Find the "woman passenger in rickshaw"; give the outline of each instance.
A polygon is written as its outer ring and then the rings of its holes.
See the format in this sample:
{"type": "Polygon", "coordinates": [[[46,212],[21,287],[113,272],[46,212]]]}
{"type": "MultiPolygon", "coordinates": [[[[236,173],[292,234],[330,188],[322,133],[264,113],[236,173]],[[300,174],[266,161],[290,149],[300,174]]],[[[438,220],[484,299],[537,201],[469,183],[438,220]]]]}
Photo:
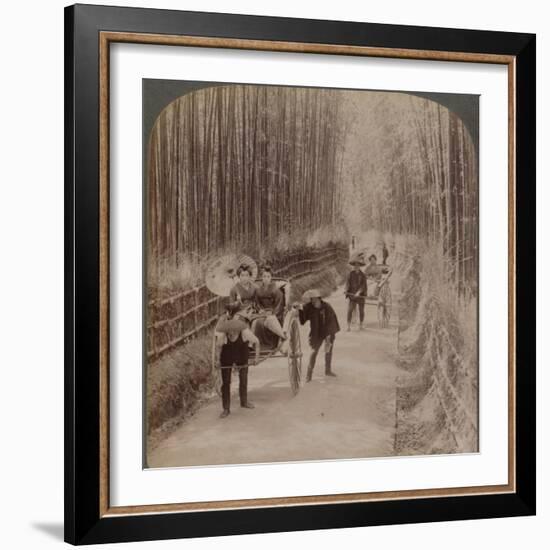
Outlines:
{"type": "Polygon", "coordinates": [[[255,296],[256,300],[257,318],[253,323],[253,330],[255,334],[259,336],[261,341],[274,347],[278,344],[278,340],[274,340],[272,335],[274,335],[283,341],[287,339],[287,334],[283,329],[279,319],[283,313],[284,301],[282,292],[272,280],[272,270],[270,266],[265,266],[262,271],[261,282],[256,288],[256,292],[255,296]],[[271,334],[267,333],[266,328],[271,334]]]}
{"type": "Polygon", "coordinates": [[[256,294],[257,288],[252,279],[253,272],[250,266],[243,264],[237,270],[238,281],[235,284],[230,291],[230,301],[234,303],[237,302],[242,306],[237,314],[250,322],[252,322],[256,305],[256,294]]]}

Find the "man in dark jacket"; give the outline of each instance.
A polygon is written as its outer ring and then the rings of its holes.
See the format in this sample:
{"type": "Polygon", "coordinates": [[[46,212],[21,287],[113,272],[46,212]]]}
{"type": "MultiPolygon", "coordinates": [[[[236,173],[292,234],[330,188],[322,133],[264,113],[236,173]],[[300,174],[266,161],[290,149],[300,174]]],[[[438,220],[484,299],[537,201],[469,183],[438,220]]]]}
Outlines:
{"type": "Polygon", "coordinates": [[[365,266],[365,262],[359,258],[350,260],[350,264],[353,268],[348,275],[345,288],[345,295],[349,301],[347,315],[347,331],[350,331],[352,316],[357,305],[359,312],[360,330],[363,330],[364,317],[365,311],[365,298],[367,294],[367,282],[365,274],[361,270],[361,266],[365,266]]]}
{"type": "Polygon", "coordinates": [[[383,261],[383,265],[386,265],[387,259],[389,255],[389,253],[385,242],[384,241],[382,251],[383,261]]]}
{"type": "Polygon", "coordinates": [[[332,353],[335,339],[335,335],[340,329],[336,314],[330,304],[322,300],[319,290],[310,290],[304,295],[309,301],[303,307],[298,305],[299,318],[302,325],[309,321],[310,327],[309,342],[312,350],[309,360],[306,378],[306,382],[310,382],[318,353],[321,346],[324,342],[325,360],[325,375],[334,377],[336,376],[331,370],[332,353]]]}

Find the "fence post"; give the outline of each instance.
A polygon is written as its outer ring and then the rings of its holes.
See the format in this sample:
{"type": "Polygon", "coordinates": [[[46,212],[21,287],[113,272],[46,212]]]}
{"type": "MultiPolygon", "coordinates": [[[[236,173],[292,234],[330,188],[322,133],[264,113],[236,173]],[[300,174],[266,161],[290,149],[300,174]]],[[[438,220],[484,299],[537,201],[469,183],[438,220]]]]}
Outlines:
{"type": "Polygon", "coordinates": [[[197,316],[198,308],[197,310],[198,302],[198,290],[199,289],[195,288],[193,294],[193,324],[196,329],[197,325],[197,316]]]}
{"type": "Polygon", "coordinates": [[[148,335],[150,332],[150,339],[152,351],[152,357],[155,358],[157,354],[156,344],[155,329],[153,324],[151,324],[148,328],[148,335]]]}

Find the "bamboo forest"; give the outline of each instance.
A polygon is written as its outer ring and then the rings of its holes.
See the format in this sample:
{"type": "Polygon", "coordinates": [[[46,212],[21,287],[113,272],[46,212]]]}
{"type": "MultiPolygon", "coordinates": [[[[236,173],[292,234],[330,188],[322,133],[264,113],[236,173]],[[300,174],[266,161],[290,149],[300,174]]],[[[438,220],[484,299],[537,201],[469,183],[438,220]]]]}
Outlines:
{"type": "MultiPolygon", "coordinates": [[[[429,97],[401,92],[231,84],[207,86],[184,94],[164,105],[145,143],[145,251],[147,295],[147,405],[148,463],[150,467],[330,458],[471,452],[478,451],[478,164],[477,119],[467,125],[460,113],[429,97]],[[250,368],[249,392],[260,404],[252,414],[267,415],[279,398],[270,385],[289,372],[293,398],[287,409],[297,419],[309,412],[315,397],[302,397],[334,385],[331,396],[343,404],[310,421],[332,416],[334,425],[347,426],[350,418],[364,417],[365,439],[343,441],[345,428],[326,435],[333,444],[303,443],[307,422],[295,424],[285,438],[285,454],[277,454],[281,444],[276,425],[265,416],[267,451],[234,449],[229,457],[218,445],[206,450],[195,434],[213,424],[222,384],[212,354],[212,339],[229,298],[204,282],[215,261],[228,262],[230,258],[250,258],[258,268],[256,285],[266,264],[286,291],[280,326],[294,329],[301,348],[262,360],[274,369],[250,368]],[[314,371],[316,352],[309,350],[312,336],[292,308],[302,308],[316,292],[334,311],[338,327],[331,364],[325,353],[327,375],[333,367],[336,378],[316,387],[323,373],[314,371]],[[353,277],[365,277],[366,284],[356,309],[348,288],[353,277]],[[385,277],[372,278],[377,268],[385,277]]],[[[476,114],[478,97],[467,98],[476,114]]],[[[220,442],[232,435],[220,428],[220,442]]]]}
{"type": "Polygon", "coordinates": [[[477,162],[474,142],[458,116],[435,102],[405,94],[236,85],[214,87],[188,94],[170,104],[160,115],[149,142],[148,193],[148,249],[153,258],[179,262],[182,257],[205,257],[214,252],[238,246],[257,251],[261,244],[272,243],[283,234],[290,237],[325,228],[339,236],[344,228],[349,234],[374,229],[395,234],[411,234],[427,240],[439,240],[454,267],[457,283],[472,284],[476,276],[477,238],[477,162]]]}

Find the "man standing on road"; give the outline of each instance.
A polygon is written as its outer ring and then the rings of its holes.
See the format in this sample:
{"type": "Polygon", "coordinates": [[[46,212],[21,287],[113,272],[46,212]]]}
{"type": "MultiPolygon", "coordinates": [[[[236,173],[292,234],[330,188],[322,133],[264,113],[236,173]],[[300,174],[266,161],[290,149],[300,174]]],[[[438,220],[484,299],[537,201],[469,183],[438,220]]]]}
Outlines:
{"type": "Polygon", "coordinates": [[[383,265],[386,265],[387,259],[389,255],[389,253],[385,242],[384,241],[382,251],[383,261],[383,265]]]}
{"type": "Polygon", "coordinates": [[[249,355],[249,344],[255,347],[255,359],[252,364],[257,364],[259,357],[260,342],[245,322],[236,319],[235,315],[241,307],[241,303],[232,303],[227,306],[227,313],[220,320],[215,329],[217,347],[222,380],[222,402],[223,410],[220,417],[225,419],[230,413],[230,389],[232,369],[238,367],[239,373],[239,389],[240,405],[244,408],[253,409],[254,405],[248,400],[247,391],[249,355]]]}
{"type": "Polygon", "coordinates": [[[298,309],[300,323],[303,325],[309,320],[310,326],[309,342],[312,350],[309,360],[306,378],[306,382],[310,382],[318,353],[321,346],[324,342],[325,360],[325,375],[335,377],[336,375],[332,372],[331,365],[333,348],[336,334],[340,329],[336,314],[330,304],[322,300],[321,293],[317,290],[312,289],[304,293],[304,299],[309,300],[303,307],[299,304],[294,304],[298,309]]]}
{"type": "Polygon", "coordinates": [[[360,325],[359,330],[363,330],[365,307],[365,297],[367,294],[367,282],[365,274],[361,270],[361,266],[366,265],[361,256],[351,258],[349,263],[354,267],[348,275],[345,288],[345,296],[349,300],[347,314],[347,331],[351,331],[351,322],[353,313],[357,305],[359,311],[359,317],[360,325]]]}

